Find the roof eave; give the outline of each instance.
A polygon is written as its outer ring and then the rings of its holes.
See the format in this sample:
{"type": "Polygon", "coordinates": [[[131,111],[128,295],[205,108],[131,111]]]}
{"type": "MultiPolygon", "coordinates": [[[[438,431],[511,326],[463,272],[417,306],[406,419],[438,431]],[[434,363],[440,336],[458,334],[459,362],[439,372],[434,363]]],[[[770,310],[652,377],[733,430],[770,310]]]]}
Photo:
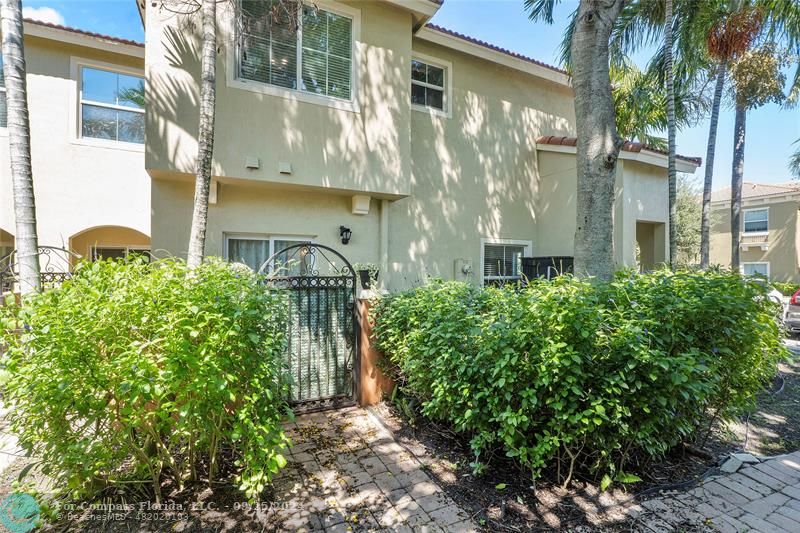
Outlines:
{"type": "Polygon", "coordinates": [[[143,45],[119,39],[93,34],[72,28],[61,27],[28,19],[23,22],[24,34],[45,39],[111,52],[143,59],[145,54],[143,45]]]}
{"type": "Polygon", "coordinates": [[[421,28],[437,13],[442,4],[433,0],[383,0],[387,3],[411,12],[413,17],[413,29],[415,32],[421,28]]]}
{"type": "Polygon", "coordinates": [[[414,35],[423,40],[449,48],[536,76],[564,86],[571,87],[570,78],[565,72],[539,64],[533,61],[494,49],[476,42],[429,27],[423,27],[414,35]]]}
{"type": "MultiPolygon", "coordinates": [[[[643,148],[641,151],[635,151],[621,150],[619,158],[623,160],[635,161],[663,168],[668,168],[668,157],[664,154],[643,148]]],[[[676,171],[693,174],[702,162],[696,159],[679,156],[676,159],[676,171]]],[[[537,150],[544,151],[574,154],[576,153],[576,146],[567,144],[553,144],[537,143],[537,150]]]]}

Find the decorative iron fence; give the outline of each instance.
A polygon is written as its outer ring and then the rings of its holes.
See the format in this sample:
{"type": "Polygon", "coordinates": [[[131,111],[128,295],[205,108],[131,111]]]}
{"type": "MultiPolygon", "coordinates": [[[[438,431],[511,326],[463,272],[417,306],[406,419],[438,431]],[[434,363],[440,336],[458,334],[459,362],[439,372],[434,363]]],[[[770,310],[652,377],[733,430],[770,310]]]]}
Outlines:
{"type": "MultiPolygon", "coordinates": [[[[40,246],[38,250],[40,267],[40,277],[43,288],[51,287],[62,283],[71,276],[72,268],[81,256],[67,249],[49,246],[40,246]]],[[[17,249],[0,259],[0,293],[15,292],[19,283],[19,266],[17,262],[17,249]]]]}

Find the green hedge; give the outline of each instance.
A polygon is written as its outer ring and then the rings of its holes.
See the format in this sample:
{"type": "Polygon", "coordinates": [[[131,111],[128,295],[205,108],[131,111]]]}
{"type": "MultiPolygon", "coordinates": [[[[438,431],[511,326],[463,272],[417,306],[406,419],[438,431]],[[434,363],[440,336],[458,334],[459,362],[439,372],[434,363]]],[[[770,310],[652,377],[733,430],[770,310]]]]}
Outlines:
{"type": "Polygon", "coordinates": [[[776,282],[770,282],[773,286],[785,296],[791,296],[800,289],[800,285],[792,283],[776,282]]]}
{"type": "Polygon", "coordinates": [[[613,282],[593,284],[570,277],[532,283],[528,288],[480,288],[457,282],[439,282],[383,299],[374,312],[377,347],[388,354],[403,392],[417,399],[424,415],[447,422],[470,437],[477,470],[481,469],[498,449],[538,475],[543,468],[558,465],[562,480],[574,467],[603,476],[605,482],[635,479],[622,471],[633,454],[657,457],[698,430],[708,415],[730,418],[750,403],[761,386],[775,372],[777,360],[784,355],[776,306],[763,297],[763,287],[728,273],[671,272],[661,271],[646,275],[620,274],[613,282]]]}
{"type": "Polygon", "coordinates": [[[22,336],[6,334],[5,341],[11,344],[6,363],[9,378],[2,392],[12,407],[11,429],[31,455],[42,460],[42,470],[56,480],[56,489],[69,489],[74,497],[93,497],[110,487],[141,484],[160,498],[160,485],[169,478],[176,487],[193,478],[214,479],[222,449],[235,451],[241,488],[252,499],[286,462],[280,452],[287,442],[280,423],[285,414],[284,387],[280,381],[280,355],[284,346],[285,305],[280,296],[259,284],[256,275],[213,260],[192,271],[181,261],[161,261],[149,265],[142,258],[125,262],[105,261],[81,264],[70,282],[27,299],[24,307],[4,310],[25,327],[22,336]]]}

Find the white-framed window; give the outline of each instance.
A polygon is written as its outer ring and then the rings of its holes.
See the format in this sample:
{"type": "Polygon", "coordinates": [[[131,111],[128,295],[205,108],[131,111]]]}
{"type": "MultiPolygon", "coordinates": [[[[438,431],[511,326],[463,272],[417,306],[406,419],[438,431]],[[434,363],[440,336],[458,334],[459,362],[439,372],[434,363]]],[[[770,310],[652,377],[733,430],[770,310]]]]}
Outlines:
{"type": "Polygon", "coordinates": [[[238,79],[345,101],[353,100],[355,90],[354,71],[354,16],[344,8],[333,7],[323,4],[298,2],[294,4],[301,14],[296,11],[290,11],[292,4],[270,0],[239,0],[237,51],[238,79]]]}
{"type": "MultiPolygon", "coordinates": [[[[296,236],[253,234],[233,234],[225,234],[224,245],[224,255],[228,261],[245,264],[257,273],[273,255],[292,245],[314,242],[311,236],[296,236]]],[[[306,261],[299,253],[289,253],[275,259],[281,267],[286,269],[286,275],[300,275],[306,271],[306,261]]],[[[265,268],[265,272],[272,269],[274,265],[269,265],[265,268]]]]}
{"type": "Polygon", "coordinates": [[[748,209],[743,211],[743,233],[748,234],[760,234],[767,233],[769,224],[768,221],[768,208],[761,208],[757,209],[748,209]]]}
{"type": "Polygon", "coordinates": [[[484,285],[491,284],[500,284],[512,281],[518,281],[522,279],[522,258],[530,256],[532,251],[532,241],[524,240],[482,238],[481,243],[481,263],[482,281],[484,285]]]}
{"type": "Polygon", "coordinates": [[[92,245],[90,248],[90,256],[92,261],[108,259],[126,259],[129,255],[138,253],[143,255],[144,257],[149,258],[150,249],[145,246],[106,245],[92,245]]]}
{"type": "Polygon", "coordinates": [[[78,70],[79,103],[78,120],[78,137],[143,145],[145,133],[144,110],[144,77],[130,73],[93,65],[79,65],[78,70]]]}
{"type": "Polygon", "coordinates": [[[412,58],[411,67],[411,102],[412,108],[441,114],[449,115],[451,95],[451,84],[450,80],[452,67],[450,63],[420,54],[415,53],[412,58]]]}
{"type": "Polygon", "coordinates": [[[3,62],[2,55],[0,55],[0,128],[7,128],[7,116],[6,95],[6,91],[3,70],[3,62]]]}
{"type": "Polygon", "coordinates": [[[770,262],[743,262],[741,265],[741,271],[743,275],[750,277],[762,277],[769,280],[770,272],[770,262]]]}

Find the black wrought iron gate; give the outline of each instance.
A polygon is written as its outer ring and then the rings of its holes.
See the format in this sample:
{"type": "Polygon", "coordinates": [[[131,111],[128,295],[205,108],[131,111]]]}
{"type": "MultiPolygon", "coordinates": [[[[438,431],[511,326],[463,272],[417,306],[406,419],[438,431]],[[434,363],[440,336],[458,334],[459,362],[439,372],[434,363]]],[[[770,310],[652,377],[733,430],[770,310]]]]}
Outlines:
{"type": "Polygon", "coordinates": [[[334,249],[319,244],[305,243],[290,246],[274,254],[261,268],[262,273],[267,273],[266,283],[286,291],[289,310],[287,330],[288,344],[285,356],[285,367],[290,377],[290,402],[305,410],[329,408],[353,402],[358,372],[356,276],[351,263],[334,249]]]}

